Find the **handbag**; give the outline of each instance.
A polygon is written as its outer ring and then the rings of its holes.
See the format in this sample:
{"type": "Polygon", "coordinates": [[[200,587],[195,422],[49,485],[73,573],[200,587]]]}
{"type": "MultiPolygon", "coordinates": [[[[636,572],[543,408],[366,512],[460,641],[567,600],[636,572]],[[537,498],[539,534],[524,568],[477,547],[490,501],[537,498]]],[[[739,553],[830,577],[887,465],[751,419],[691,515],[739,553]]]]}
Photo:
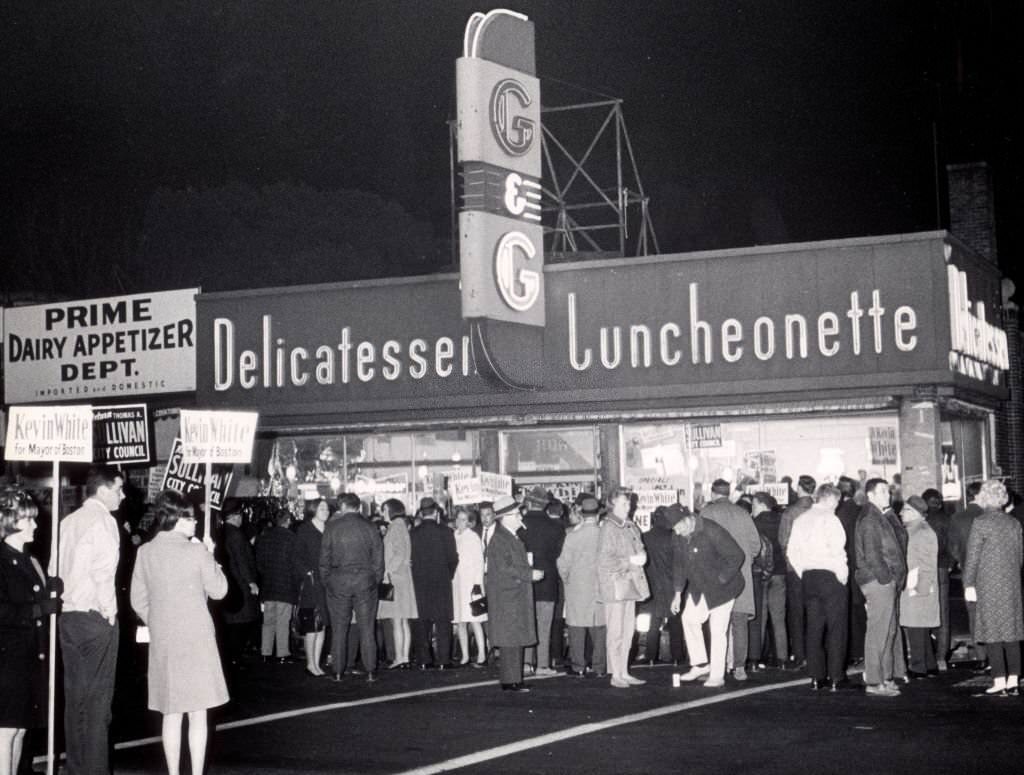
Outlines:
{"type": "Polygon", "coordinates": [[[387,581],[382,580],[378,585],[378,601],[394,601],[394,585],[387,581]]]}
{"type": "Polygon", "coordinates": [[[480,597],[470,601],[470,608],[472,615],[478,617],[488,613],[487,597],[480,597]]]}
{"type": "Polygon", "coordinates": [[[646,598],[639,588],[633,575],[630,574],[626,575],[618,575],[613,578],[613,596],[615,601],[640,600],[646,598]]]}

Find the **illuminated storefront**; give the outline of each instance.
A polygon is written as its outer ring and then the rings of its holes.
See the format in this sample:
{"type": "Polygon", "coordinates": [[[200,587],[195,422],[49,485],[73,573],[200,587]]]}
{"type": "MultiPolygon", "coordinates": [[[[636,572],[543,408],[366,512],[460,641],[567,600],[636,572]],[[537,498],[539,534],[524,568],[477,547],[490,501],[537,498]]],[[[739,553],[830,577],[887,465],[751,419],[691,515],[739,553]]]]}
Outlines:
{"type": "Polygon", "coordinates": [[[999,272],[944,232],[549,266],[545,271],[542,388],[518,391],[478,375],[473,340],[460,312],[458,278],[453,275],[200,295],[197,304],[199,405],[214,408],[257,409],[261,414],[260,472],[275,466],[301,481],[336,490],[347,488],[375,500],[443,495],[444,477],[461,469],[509,474],[520,484],[542,484],[563,496],[620,482],[646,494],[649,503],[670,497],[698,497],[720,475],[739,484],[776,483],[784,476],[901,475],[907,492],[940,486],[954,500],[966,481],[993,474],[993,410],[1005,397],[1006,337],[998,328],[999,272]]]}

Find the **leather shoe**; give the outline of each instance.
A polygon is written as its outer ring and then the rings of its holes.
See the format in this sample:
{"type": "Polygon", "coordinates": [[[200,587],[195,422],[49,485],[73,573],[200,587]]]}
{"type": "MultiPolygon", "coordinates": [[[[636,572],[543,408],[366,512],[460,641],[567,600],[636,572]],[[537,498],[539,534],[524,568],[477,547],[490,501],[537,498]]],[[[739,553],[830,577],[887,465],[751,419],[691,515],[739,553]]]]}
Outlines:
{"type": "Polygon", "coordinates": [[[822,688],[825,682],[824,681],[820,681],[816,679],[811,679],[810,683],[810,687],[812,691],[817,691],[822,688]]]}
{"type": "Polygon", "coordinates": [[[520,693],[527,693],[531,691],[531,689],[521,682],[506,684],[501,684],[502,690],[520,693]]]}
{"type": "Polygon", "coordinates": [[[378,674],[376,670],[372,671],[368,671],[366,676],[367,680],[367,683],[375,683],[378,679],[378,674]]]}

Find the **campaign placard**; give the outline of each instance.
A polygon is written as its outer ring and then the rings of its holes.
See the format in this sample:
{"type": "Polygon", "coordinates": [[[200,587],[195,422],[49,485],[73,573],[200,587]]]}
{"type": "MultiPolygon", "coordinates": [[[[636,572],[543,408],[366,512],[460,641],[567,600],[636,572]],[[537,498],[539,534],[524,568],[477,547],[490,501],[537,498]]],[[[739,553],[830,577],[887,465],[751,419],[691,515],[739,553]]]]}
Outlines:
{"type": "Polygon", "coordinates": [[[764,482],[766,483],[754,483],[746,485],[744,489],[747,494],[753,494],[759,492],[763,492],[769,494],[776,500],[779,505],[784,506],[789,505],[789,496],[790,498],[789,484],[785,483],[764,482]]]}
{"type": "Polygon", "coordinates": [[[687,428],[690,449],[719,448],[723,446],[722,426],[719,422],[714,424],[690,424],[687,428]]]}
{"type": "Polygon", "coordinates": [[[151,462],[151,445],[147,406],[143,404],[127,405],[98,407],[93,410],[93,461],[97,463],[107,463],[115,465],[124,465],[151,462]]]}
{"type": "Polygon", "coordinates": [[[634,521],[644,533],[651,528],[651,514],[660,506],[669,506],[678,503],[677,490],[672,489],[666,490],[636,490],[637,502],[633,517],[634,521]]]}
{"type": "Polygon", "coordinates": [[[252,448],[258,419],[258,412],[209,411],[181,410],[180,416],[181,428],[182,456],[187,461],[222,463],[251,463],[252,448]]]}
{"type": "MultiPolygon", "coordinates": [[[[167,464],[161,489],[173,489],[184,495],[195,505],[203,506],[206,468],[206,464],[202,462],[189,462],[184,459],[182,442],[180,438],[175,440],[170,458],[167,464]]],[[[234,469],[229,465],[212,465],[210,501],[211,509],[220,511],[229,493],[234,469]]]]}
{"type": "Polygon", "coordinates": [[[93,413],[91,405],[78,406],[12,406],[9,410],[5,449],[6,460],[41,461],[93,462],[93,413]]]}
{"type": "Polygon", "coordinates": [[[897,464],[898,445],[895,427],[885,426],[870,426],[869,431],[869,436],[872,464],[879,465],[893,465],[897,464]]]}

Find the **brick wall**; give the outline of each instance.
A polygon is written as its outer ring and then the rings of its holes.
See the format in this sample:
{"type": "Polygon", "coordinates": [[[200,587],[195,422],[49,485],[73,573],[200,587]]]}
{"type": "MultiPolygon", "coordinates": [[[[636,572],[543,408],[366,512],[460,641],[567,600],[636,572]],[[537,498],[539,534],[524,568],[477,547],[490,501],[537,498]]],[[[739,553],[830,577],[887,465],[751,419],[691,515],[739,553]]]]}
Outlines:
{"type": "Polygon", "coordinates": [[[947,165],[947,172],[950,221],[950,231],[979,254],[996,264],[997,258],[994,206],[991,171],[984,161],[965,164],[947,165]]]}
{"type": "Polygon", "coordinates": [[[1004,302],[1002,325],[1008,336],[1010,369],[1007,375],[1007,384],[1010,394],[1009,400],[1004,401],[996,415],[996,441],[997,463],[1002,467],[1004,475],[1008,477],[1008,484],[1019,493],[1024,493],[1024,369],[1022,365],[1022,345],[1019,321],[1019,310],[1016,304],[1004,302]]]}

